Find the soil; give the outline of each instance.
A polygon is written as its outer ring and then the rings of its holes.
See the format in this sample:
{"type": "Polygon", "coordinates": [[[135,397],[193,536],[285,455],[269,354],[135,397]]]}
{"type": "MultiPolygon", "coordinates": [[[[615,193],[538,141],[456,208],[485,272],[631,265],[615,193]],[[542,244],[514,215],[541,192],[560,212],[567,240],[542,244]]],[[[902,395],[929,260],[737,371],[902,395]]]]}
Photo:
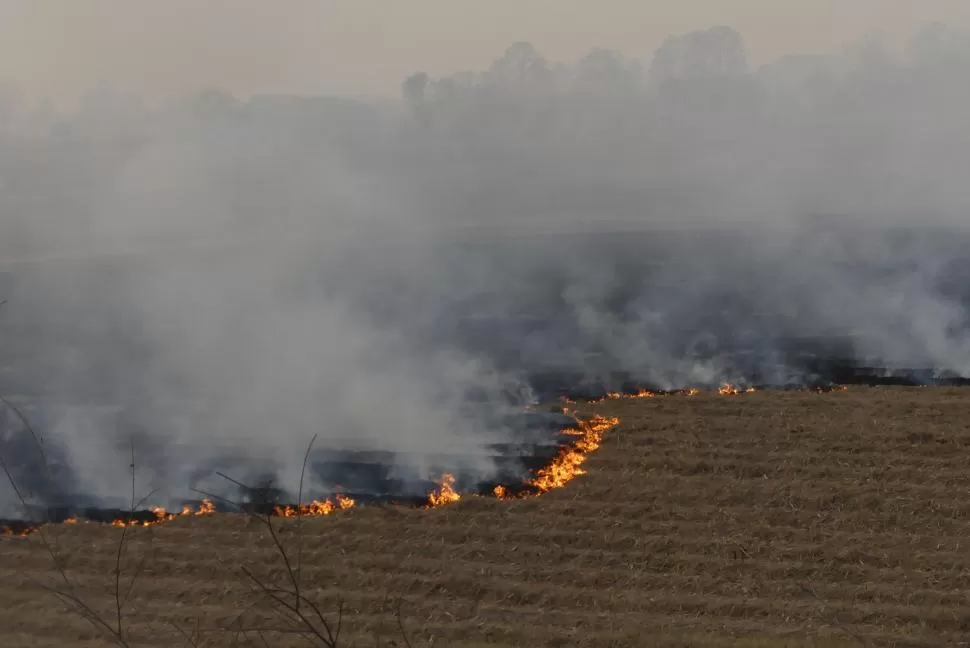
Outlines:
{"type": "MultiPolygon", "coordinates": [[[[866,646],[944,646],[970,642],[970,390],[955,388],[855,388],[832,392],[761,392],[731,396],[676,395],[575,406],[584,412],[619,416],[621,423],[585,463],[587,474],[542,497],[510,501],[469,497],[438,509],[360,507],[321,518],[273,521],[294,563],[302,541],[302,590],[334,623],[343,602],[341,646],[866,646]]],[[[131,646],[314,646],[290,631],[242,568],[266,586],[286,585],[285,568],[265,526],[239,514],[184,517],[156,527],[129,529],[118,590],[126,594],[132,574],[139,574],[121,616],[131,646]]],[[[111,642],[44,587],[65,588],[39,535],[0,539],[0,647],[107,646],[111,642]]],[[[114,569],[121,529],[85,522],[45,529],[81,599],[110,626],[117,620],[114,569]]]]}

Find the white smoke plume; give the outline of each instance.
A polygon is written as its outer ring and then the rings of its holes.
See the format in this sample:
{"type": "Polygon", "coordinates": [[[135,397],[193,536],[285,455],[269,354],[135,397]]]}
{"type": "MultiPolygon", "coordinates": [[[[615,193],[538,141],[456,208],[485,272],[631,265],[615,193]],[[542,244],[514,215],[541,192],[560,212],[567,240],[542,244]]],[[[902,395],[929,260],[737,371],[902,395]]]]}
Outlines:
{"type": "Polygon", "coordinates": [[[93,93],[72,114],[54,114],[20,101],[13,90],[0,94],[0,297],[9,300],[0,313],[3,392],[60,411],[46,430],[66,449],[80,491],[105,497],[126,491],[129,436],[150,452],[140,463],[149,483],[182,495],[231,449],[293,488],[306,442],[316,433],[321,447],[383,449],[418,457],[455,453],[480,473],[490,471],[487,444],[514,436],[482,403],[505,409],[544,391],[537,376],[553,372],[604,385],[619,371],[644,384],[670,388],[728,380],[788,384],[819,378],[792,357],[791,338],[811,339],[860,363],[970,375],[968,228],[970,148],[970,37],[939,26],[923,31],[902,57],[871,45],[831,56],[791,56],[752,70],[739,33],[719,27],[666,40],[652,61],[640,62],[601,48],[575,62],[550,62],[526,42],[514,44],[487,69],[435,79],[419,72],[404,81],[400,103],[380,104],[334,98],[259,96],[243,101],[214,89],[155,108],[106,90],[93,93]]]}

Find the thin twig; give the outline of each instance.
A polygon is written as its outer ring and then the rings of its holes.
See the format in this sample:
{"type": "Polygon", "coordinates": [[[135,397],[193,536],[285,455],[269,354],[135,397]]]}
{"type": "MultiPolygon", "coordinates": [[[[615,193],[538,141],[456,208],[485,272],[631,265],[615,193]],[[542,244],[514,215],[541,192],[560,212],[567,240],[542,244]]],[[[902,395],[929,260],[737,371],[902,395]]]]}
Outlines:
{"type": "Polygon", "coordinates": [[[412,648],[409,638],[403,624],[403,620],[401,610],[403,599],[399,598],[395,615],[397,623],[401,636],[401,638],[407,648],[412,648]]]}
{"type": "Polygon", "coordinates": [[[325,626],[326,636],[294,605],[288,601],[286,597],[280,594],[288,594],[288,592],[274,588],[269,587],[257,578],[247,567],[243,566],[242,570],[265,595],[274,601],[280,606],[290,611],[302,624],[307,632],[318,638],[321,643],[329,648],[336,648],[336,644],[332,640],[333,636],[330,631],[329,626],[325,626]]]}
{"type": "Polygon", "coordinates": [[[215,474],[220,477],[238,486],[248,493],[252,493],[255,489],[218,471],[216,471],[215,474]]]}
{"type": "MultiPolygon", "coordinates": [[[[45,467],[48,471],[48,477],[50,477],[49,472],[49,463],[44,446],[40,437],[27,418],[20,409],[5,397],[0,394],[0,402],[14,413],[31,436],[35,442],[41,455],[45,467]]],[[[6,302],[0,302],[1,305],[6,302]]]]}
{"type": "MultiPolygon", "coordinates": [[[[834,625],[855,639],[864,646],[872,646],[871,642],[838,620],[837,616],[833,615],[834,625]]],[[[818,601],[826,611],[829,611],[829,604],[819,596],[815,590],[807,585],[802,584],[800,588],[818,601]]]]}
{"type": "Polygon", "coordinates": [[[190,648],[199,648],[199,643],[174,621],[170,621],[169,623],[182,637],[186,643],[190,648]]]}
{"type": "MultiPolygon", "coordinates": [[[[40,587],[48,592],[63,603],[67,603],[73,608],[74,612],[89,622],[98,631],[122,648],[130,648],[125,638],[116,632],[115,629],[77,595],[72,592],[67,592],[32,579],[40,587]]],[[[66,579],[66,574],[62,574],[66,579]]]]}
{"type": "Polygon", "coordinates": [[[297,578],[295,583],[295,587],[297,607],[299,607],[300,595],[300,578],[302,574],[303,530],[303,519],[302,500],[304,481],[309,457],[314,443],[317,438],[317,434],[314,434],[307,446],[303,460],[299,483],[297,507],[297,578]]]}
{"type": "Polygon", "coordinates": [[[189,490],[206,498],[219,501],[230,505],[240,510],[244,508],[242,504],[226,498],[199,489],[191,488],[189,490]]]}
{"type": "MultiPolygon", "coordinates": [[[[112,636],[111,627],[81,601],[77,595],[73,584],[67,575],[66,568],[53,544],[48,537],[42,524],[37,530],[38,535],[52,561],[53,565],[60,576],[66,590],[59,590],[43,584],[37,583],[43,588],[53,593],[60,599],[67,599],[74,602],[75,607],[79,614],[91,622],[97,628],[108,631],[109,636],[112,636]]],[[[25,498],[2,455],[0,453],[0,467],[7,478],[14,492],[24,511],[25,519],[30,520],[30,510],[25,498]]]]}
{"type": "Polygon", "coordinates": [[[114,590],[116,614],[116,629],[118,634],[123,636],[123,627],[122,610],[123,604],[121,594],[121,563],[125,548],[125,543],[131,522],[134,516],[136,487],[135,480],[135,453],[133,439],[130,443],[131,462],[129,467],[131,475],[130,507],[121,533],[115,558],[115,568],[114,572],[115,582],[114,590]]]}

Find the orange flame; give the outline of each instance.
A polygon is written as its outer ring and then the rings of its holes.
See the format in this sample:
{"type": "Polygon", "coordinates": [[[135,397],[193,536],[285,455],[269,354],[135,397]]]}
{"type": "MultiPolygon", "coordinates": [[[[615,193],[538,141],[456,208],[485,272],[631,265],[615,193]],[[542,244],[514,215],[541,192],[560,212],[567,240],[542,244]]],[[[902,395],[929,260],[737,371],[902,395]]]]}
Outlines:
{"type": "Polygon", "coordinates": [[[566,429],[564,433],[578,437],[577,441],[568,447],[562,448],[550,464],[539,471],[534,479],[528,483],[539,494],[561,487],[577,476],[586,473],[581,467],[590,453],[598,449],[605,433],[619,424],[619,418],[594,415],[589,421],[578,421],[579,429],[566,429]]]}
{"type": "Polygon", "coordinates": [[[338,510],[346,510],[354,507],[356,503],[354,499],[338,494],[333,499],[319,500],[315,500],[311,502],[299,505],[299,507],[289,506],[282,507],[278,506],[274,508],[274,514],[281,517],[312,516],[327,516],[338,510]]]}
{"type": "MultiPolygon", "coordinates": [[[[210,515],[216,513],[216,509],[214,503],[209,499],[203,499],[197,510],[193,510],[190,505],[184,505],[178,516],[197,516],[210,515]]],[[[164,514],[166,514],[164,509],[152,509],[156,511],[156,515],[159,510],[164,514]]],[[[167,519],[171,519],[177,517],[173,514],[167,519]]]]}
{"type": "Polygon", "coordinates": [[[845,385],[833,385],[827,389],[823,387],[815,387],[814,390],[818,393],[824,393],[828,391],[847,391],[848,387],[845,385]]]}
{"type": "MultiPolygon", "coordinates": [[[[609,391],[601,398],[589,401],[592,404],[599,404],[609,400],[639,399],[656,397],[659,394],[646,389],[641,388],[633,393],[625,393],[614,391],[609,391]]],[[[566,401],[570,403],[575,401],[566,401]]]]}
{"type": "Polygon", "coordinates": [[[742,393],[753,393],[757,391],[755,387],[749,387],[742,389],[728,383],[724,383],[717,392],[721,395],[738,395],[742,393]]]}
{"type": "Polygon", "coordinates": [[[433,508],[453,503],[460,500],[461,496],[458,492],[454,490],[455,476],[447,472],[441,477],[438,489],[432,491],[428,496],[428,505],[424,508],[433,508]]]}
{"type": "Polygon", "coordinates": [[[116,519],[110,522],[111,526],[121,528],[139,526],[144,527],[155,526],[182,516],[201,516],[214,514],[216,511],[214,503],[208,499],[203,499],[197,510],[188,505],[184,506],[179,514],[168,513],[164,507],[155,506],[151,507],[151,511],[154,515],[154,519],[116,519]]]}

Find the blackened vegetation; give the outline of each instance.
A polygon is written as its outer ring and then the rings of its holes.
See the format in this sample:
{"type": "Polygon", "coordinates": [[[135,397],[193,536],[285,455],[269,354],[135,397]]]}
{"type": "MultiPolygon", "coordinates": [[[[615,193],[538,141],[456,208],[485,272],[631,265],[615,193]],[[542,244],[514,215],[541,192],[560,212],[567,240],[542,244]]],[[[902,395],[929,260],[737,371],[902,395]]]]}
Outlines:
{"type": "MultiPolygon", "coordinates": [[[[394,452],[379,450],[352,450],[322,447],[313,449],[308,456],[307,476],[314,489],[304,497],[324,499],[338,494],[351,498],[358,505],[394,504],[420,506],[427,503],[429,493],[441,485],[431,475],[453,474],[456,478],[454,488],[460,492],[491,495],[495,487],[501,485],[509,496],[529,492],[528,479],[552,460],[562,447],[573,442],[562,430],[575,424],[575,419],[558,411],[523,411],[516,419],[517,439],[485,446],[486,453],[471,460],[466,455],[394,452]]],[[[34,487],[28,490],[28,507],[23,518],[0,520],[0,528],[16,535],[42,523],[60,523],[73,519],[105,523],[129,519],[135,524],[155,522],[158,518],[153,511],[142,510],[130,515],[125,508],[104,506],[103,500],[69,488],[74,483],[65,463],[58,463],[63,469],[59,472],[45,472],[36,446],[24,428],[7,419],[7,435],[12,441],[4,449],[18,451],[20,456],[32,459],[15,467],[14,479],[24,479],[34,487]]],[[[252,479],[237,481],[227,478],[224,484],[228,491],[210,500],[216,511],[267,515],[279,507],[296,506],[298,494],[279,488],[271,472],[260,475],[251,458],[251,449],[225,448],[221,454],[205,447],[206,452],[218,456],[207,464],[208,473],[218,475],[230,473],[254,475],[252,479]]],[[[201,498],[180,500],[172,512],[177,513],[184,505],[197,511],[202,503],[201,498]]],[[[193,447],[180,447],[181,454],[192,453],[193,447]]]]}
{"type": "MultiPolygon", "coordinates": [[[[444,283],[410,283],[392,254],[375,254],[374,278],[344,295],[357,311],[377,321],[394,321],[419,357],[449,344],[508,378],[500,395],[491,383],[465,385],[463,419],[501,432],[500,441],[481,445],[476,455],[453,454],[445,442],[440,451],[391,449],[376,433],[363,448],[334,440],[321,441],[307,459],[308,496],[317,499],[343,493],[360,503],[424,503],[443,473],[454,474],[459,492],[488,494],[498,484],[515,493],[570,440],[560,433],[575,422],[556,408],[561,399],[596,400],[613,393],[664,392],[690,387],[715,390],[725,381],[737,387],[828,390],[837,385],[970,386],[962,354],[970,320],[970,264],[964,260],[967,238],[951,232],[839,229],[828,226],[775,238],[770,232],[586,232],[570,235],[452,238],[422,257],[431,275],[450,278],[444,283]],[[551,262],[562,258],[583,260],[578,265],[551,262]]],[[[0,389],[19,395],[24,412],[45,435],[64,410],[47,388],[49,371],[31,371],[30,358],[37,349],[109,348],[113,373],[93,368],[84,390],[72,392],[72,417],[85,408],[116,409],[111,427],[126,446],[130,440],[151,460],[146,468],[171,475],[189,489],[220,471],[251,485],[245,492],[226,494],[255,512],[296,502],[296,494],[279,489],[276,468],[259,449],[242,443],[221,447],[202,433],[196,448],[171,439],[167,428],[175,412],[151,396],[159,385],[138,378],[149,351],[123,321],[108,329],[60,321],[29,327],[26,322],[48,322],[24,304],[16,322],[3,321],[2,340],[24,342],[9,349],[10,369],[0,373],[0,389]]],[[[37,519],[91,518],[121,504],[87,494],[60,439],[48,434],[42,456],[36,438],[9,408],[0,411],[0,449],[36,510],[37,519]]],[[[162,390],[176,403],[191,402],[191,390],[174,380],[162,390]]],[[[100,266],[91,270],[101,284],[124,273],[100,266]]],[[[95,300],[77,308],[110,313],[116,311],[95,300]]],[[[323,287],[339,293],[347,287],[322,281],[323,287]]],[[[103,432],[100,417],[89,429],[103,432]]]]}
{"type": "MultiPolygon", "coordinates": [[[[861,366],[848,359],[839,359],[808,356],[801,360],[804,379],[784,384],[780,384],[760,381],[756,373],[750,373],[733,385],[757,389],[830,391],[839,386],[916,386],[957,387],[970,386],[970,379],[951,372],[942,372],[931,369],[915,369],[861,366]]],[[[659,394],[679,393],[684,390],[670,390],[649,382],[635,379],[629,372],[613,372],[600,381],[589,381],[581,372],[572,374],[552,373],[538,373],[532,377],[532,383],[543,396],[577,401],[602,399],[611,394],[634,395],[644,390],[659,394]]]]}

